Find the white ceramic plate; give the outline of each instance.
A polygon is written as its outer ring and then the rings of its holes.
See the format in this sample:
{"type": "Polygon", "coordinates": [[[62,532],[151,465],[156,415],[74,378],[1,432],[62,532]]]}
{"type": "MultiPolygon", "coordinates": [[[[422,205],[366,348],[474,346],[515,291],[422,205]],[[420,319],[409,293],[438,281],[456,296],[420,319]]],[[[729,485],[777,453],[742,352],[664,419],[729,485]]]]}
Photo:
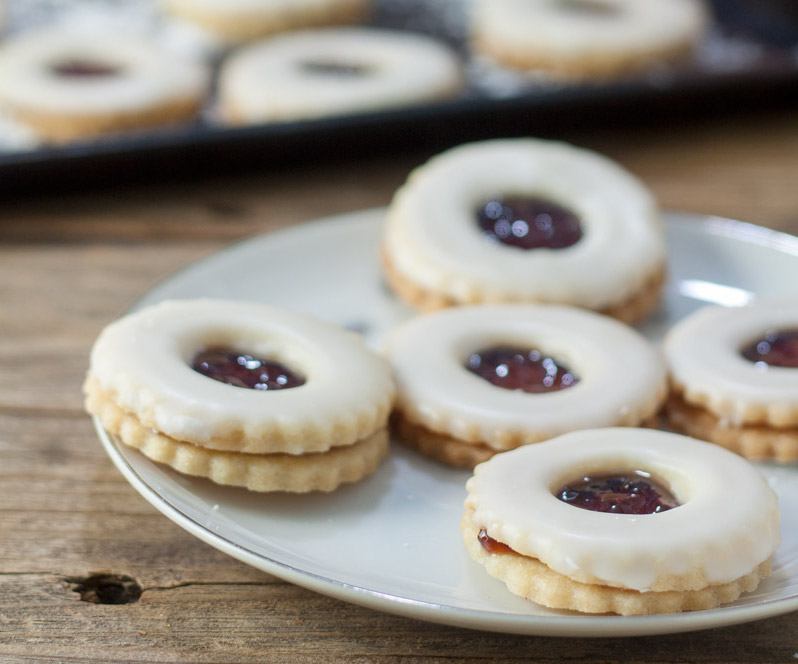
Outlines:
{"type": "MultiPolygon", "coordinates": [[[[446,468],[394,443],[391,455],[371,478],[328,495],[260,495],[181,475],[146,459],[97,427],[110,457],[133,486],[161,512],[197,537],[240,560],[289,581],[344,600],[424,620],[479,629],[525,634],[584,636],[622,636],[688,631],[754,620],[798,609],[798,466],[759,465],[780,497],[783,519],[783,542],[774,560],[774,573],[756,591],[720,609],[680,614],[636,617],[594,616],[548,610],[514,596],[467,556],[458,529],[468,472],[446,468]]],[[[383,211],[373,210],[323,220],[251,239],[196,263],[159,285],[140,301],[140,307],[163,299],[205,296],[263,301],[310,313],[362,331],[376,347],[394,325],[412,314],[383,287],[378,269],[377,244],[383,211]]],[[[727,220],[669,213],[666,225],[671,256],[670,277],[662,307],[642,330],[655,341],[675,321],[708,301],[739,306],[754,296],[794,295],[798,276],[798,238],[727,220]]],[[[730,500],[738,499],[730,486],[730,500]]]]}

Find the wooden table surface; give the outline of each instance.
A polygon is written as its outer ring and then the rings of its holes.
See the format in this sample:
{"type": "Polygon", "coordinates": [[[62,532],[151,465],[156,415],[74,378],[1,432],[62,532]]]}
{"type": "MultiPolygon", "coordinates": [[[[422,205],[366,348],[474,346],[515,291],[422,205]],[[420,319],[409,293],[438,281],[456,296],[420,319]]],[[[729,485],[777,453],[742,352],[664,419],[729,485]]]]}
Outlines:
{"type": "MultiPolygon", "coordinates": [[[[135,299],[173,271],[236,240],[330,214],[386,204],[409,170],[426,156],[421,152],[363,160],[312,165],[286,171],[55,197],[47,195],[0,203],[0,662],[366,662],[378,664],[421,662],[794,662],[798,657],[798,612],[739,626],[665,636],[609,639],[528,637],[463,630],[381,613],[316,594],[239,563],[198,540],[161,515],[130,487],[106,456],[83,409],[80,389],[90,347],[101,328],[123,312],[135,299]],[[91,583],[101,573],[127,577],[142,590],[139,601],[117,605],[92,602],[91,583]]],[[[572,132],[562,138],[602,151],[644,178],[666,208],[724,215],[798,234],[798,113],[784,110],[665,128],[572,132]]]]}

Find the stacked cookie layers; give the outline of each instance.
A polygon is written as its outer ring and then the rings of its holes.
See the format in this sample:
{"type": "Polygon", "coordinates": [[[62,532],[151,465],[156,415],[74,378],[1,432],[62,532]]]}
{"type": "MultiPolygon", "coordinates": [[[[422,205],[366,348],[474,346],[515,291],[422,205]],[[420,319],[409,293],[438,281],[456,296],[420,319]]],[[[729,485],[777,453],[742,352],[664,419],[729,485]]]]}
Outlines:
{"type": "Polygon", "coordinates": [[[165,302],[126,316],[105,328],[94,345],[85,387],[87,411],[97,416],[105,429],[155,461],[165,463],[186,474],[210,478],[220,484],[242,486],[255,491],[331,491],[343,483],[360,480],[375,469],[388,450],[387,420],[393,401],[393,383],[386,362],[369,350],[358,336],[325,321],[268,306],[246,302],[201,299],[165,302]]]}
{"type": "Polygon", "coordinates": [[[748,461],[717,446],[675,434],[650,430],[608,428],[580,431],[499,455],[478,466],[467,484],[468,495],[461,524],[465,545],[471,556],[515,593],[551,608],[571,609],[589,613],[649,614],[709,609],[737,599],[742,592],[751,592],[770,571],[771,559],[780,541],[778,499],[763,476],[748,461]],[[743,499],[729,501],[729,486],[743,499]]]}
{"type": "Polygon", "coordinates": [[[618,164],[595,152],[559,142],[528,138],[491,140],[460,145],[438,155],[414,170],[391,200],[381,249],[385,276],[397,294],[418,310],[427,311],[453,305],[510,302],[560,304],[595,310],[627,322],[637,322],[657,306],[666,271],[666,245],[658,207],[646,185],[618,164]]]}
{"type": "Polygon", "coordinates": [[[751,459],[790,462],[798,461],[798,301],[794,298],[758,300],[742,307],[707,306],[698,310],[675,325],[666,335],[664,349],[670,372],[672,388],[666,411],[671,427],[687,434],[714,442],[751,459]]]}

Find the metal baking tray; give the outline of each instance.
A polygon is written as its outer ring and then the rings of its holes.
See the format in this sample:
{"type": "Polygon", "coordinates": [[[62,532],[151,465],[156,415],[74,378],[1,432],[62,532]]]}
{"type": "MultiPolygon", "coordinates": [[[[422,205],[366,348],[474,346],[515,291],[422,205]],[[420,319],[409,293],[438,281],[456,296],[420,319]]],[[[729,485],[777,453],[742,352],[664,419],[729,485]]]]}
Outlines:
{"type": "MultiPolygon", "coordinates": [[[[798,3],[793,0],[711,0],[715,23],[693,59],[677,66],[656,68],[640,75],[613,82],[563,85],[543,82],[489,67],[469,55],[464,0],[377,0],[371,25],[423,32],[449,42],[464,56],[468,81],[466,90],[455,99],[423,106],[317,120],[232,128],[216,125],[210,112],[202,114],[195,123],[175,128],[122,134],[56,147],[4,150],[0,147],[0,196],[80,189],[151,180],[182,179],[254,169],[279,168],[317,160],[346,159],[414,148],[436,150],[464,141],[512,135],[557,136],[569,131],[636,124],[670,124],[683,120],[794,104],[798,98],[798,3]]],[[[150,0],[7,0],[10,33],[63,15],[78,6],[115,11],[154,13],[150,0]]]]}

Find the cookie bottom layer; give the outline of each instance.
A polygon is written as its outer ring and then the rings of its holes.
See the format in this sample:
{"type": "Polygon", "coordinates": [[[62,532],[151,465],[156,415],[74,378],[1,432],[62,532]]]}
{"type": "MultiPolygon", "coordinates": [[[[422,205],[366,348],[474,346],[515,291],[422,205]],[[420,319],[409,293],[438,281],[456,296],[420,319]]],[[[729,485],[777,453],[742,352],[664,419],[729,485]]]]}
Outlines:
{"type": "Polygon", "coordinates": [[[779,428],[762,424],[754,425],[735,425],[722,420],[706,409],[699,406],[688,404],[679,394],[673,393],[666,402],[665,411],[668,423],[674,429],[692,437],[712,442],[752,460],[773,460],[784,463],[798,461],[798,428],[779,428]]]}
{"type": "Polygon", "coordinates": [[[574,610],[585,613],[613,613],[623,615],[659,614],[711,609],[736,600],[744,592],[751,592],[758,586],[761,580],[770,574],[770,559],[766,560],[750,573],[729,583],[711,585],[698,590],[645,592],[577,582],[552,570],[537,559],[513,552],[503,553],[488,553],[478,541],[479,528],[473,523],[473,510],[467,508],[460,525],[466,547],[472,558],[483,565],[489,575],[505,583],[511,592],[549,608],[574,610]]]}
{"type": "Polygon", "coordinates": [[[472,40],[472,47],[475,52],[485,55],[499,65],[521,71],[545,73],[553,78],[567,81],[602,80],[631,75],[663,63],[673,63],[688,59],[695,49],[692,39],[663,49],[640,52],[601,54],[592,53],[582,57],[570,57],[554,52],[531,48],[523,50],[510,47],[501,40],[477,33],[472,40]]]}
{"type": "MultiPolygon", "coordinates": [[[[471,469],[495,455],[503,451],[515,448],[511,446],[501,449],[496,449],[484,443],[465,441],[445,434],[432,431],[421,425],[413,422],[397,411],[391,417],[391,428],[402,443],[426,456],[453,467],[471,469]]],[[[658,419],[656,415],[641,422],[637,426],[647,428],[657,428],[658,419]]],[[[525,444],[535,444],[519,442],[515,447],[525,444]]],[[[548,437],[541,436],[540,441],[535,442],[541,442],[548,437]]]]}
{"type": "Polygon", "coordinates": [[[367,0],[337,0],[324,3],[311,3],[307,6],[298,2],[294,8],[288,3],[282,8],[238,12],[234,11],[225,12],[221,3],[222,11],[209,11],[197,6],[192,0],[169,0],[164,3],[170,13],[191,22],[229,42],[244,42],[266,37],[279,33],[311,27],[356,24],[363,23],[371,11],[371,3],[367,0]]]}
{"type": "MultiPolygon", "coordinates": [[[[485,304],[488,302],[477,299],[470,301],[458,301],[445,294],[428,289],[414,282],[398,271],[384,249],[381,253],[383,273],[389,286],[402,299],[415,309],[424,312],[429,312],[453,306],[476,304],[485,304]]],[[[615,304],[595,310],[599,313],[629,324],[642,320],[654,310],[659,303],[662,289],[667,276],[666,269],[660,266],[648,276],[640,289],[625,299],[615,304]]],[[[568,301],[555,304],[569,305],[568,301]]],[[[505,302],[521,302],[509,299],[505,302]]],[[[528,303],[538,303],[529,299],[528,303]]]]}
{"type": "Polygon", "coordinates": [[[176,440],[143,425],[132,415],[124,411],[111,402],[90,394],[86,398],[86,410],[97,416],[106,431],[119,437],[124,444],[137,449],[154,461],[165,464],[184,474],[207,478],[219,484],[242,487],[259,492],[280,492],[303,493],[314,491],[331,492],[344,483],[357,482],[373,472],[389,451],[389,437],[387,428],[382,428],[352,445],[334,448],[326,452],[295,455],[283,454],[249,454],[218,451],[176,440]]]}
{"type": "Polygon", "coordinates": [[[170,126],[188,121],[196,116],[202,103],[200,98],[191,97],[162,104],[148,108],[114,112],[81,115],[65,113],[43,112],[21,109],[15,109],[13,113],[15,119],[32,130],[44,141],[62,143],[93,137],[112,132],[170,126]]]}

